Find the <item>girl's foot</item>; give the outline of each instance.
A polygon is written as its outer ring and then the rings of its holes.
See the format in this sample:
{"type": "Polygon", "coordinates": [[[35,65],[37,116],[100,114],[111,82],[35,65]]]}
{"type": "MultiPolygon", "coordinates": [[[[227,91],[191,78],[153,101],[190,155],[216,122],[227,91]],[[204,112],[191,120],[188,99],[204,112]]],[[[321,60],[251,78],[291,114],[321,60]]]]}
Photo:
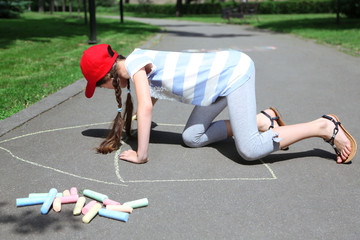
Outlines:
{"type": "Polygon", "coordinates": [[[279,125],[278,120],[274,118],[280,117],[275,113],[276,112],[272,109],[267,109],[263,111],[259,114],[257,116],[257,123],[259,132],[264,132],[268,130],[271,126],[275,128],[280,126],[279,125]],[[272,119],[274,120],[271,120],[272,119]]]}
{"type": "MultiPolygon", "coordinates": [[[[321,119],[324,123],[323,127],[324,131],[323,139],[331,145],[333,146],[337,155],[337,163],[342,163],[350,161],[352,159],[347,159],[352,155],[353,158],[354,154],[355,153],[351,154],[352,149],[351,144],[352,146],[352,144],[346,133],[340,123],[335,115],[324,115],[321,119]]],[[[355,147],[356,143],[354,139],[351,139],[354,141],[355,147]]],[[[356,149],[353,150],[356,151],[356,149]]]]}

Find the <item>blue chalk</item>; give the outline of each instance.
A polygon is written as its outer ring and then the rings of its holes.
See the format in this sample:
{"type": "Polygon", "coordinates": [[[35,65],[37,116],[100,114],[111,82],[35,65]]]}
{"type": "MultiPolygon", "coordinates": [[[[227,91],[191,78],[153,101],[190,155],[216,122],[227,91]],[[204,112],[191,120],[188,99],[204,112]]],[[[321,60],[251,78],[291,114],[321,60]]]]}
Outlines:
{"type": "Polygon", "coordinates": [[[16,205],[17,207],[26,206],[41,204],[43,204],[45,200],[48,197],[33,197],[29,198],[20,198],[16,199],[16,205]]]}
{"type": "Polygon", "coordinates": [[[57,189],[53,188],[49,191],[48,195],[45,200],[41,208],[41,212],[43,215],[47,214],[56,196],[58,192],[57,189]]]}
{"type": "Polygon", "coordinates": [[[128,221],[129,213],[122,212],[110,210],[108,209],[101,208],[98,213],[101,216],[110,218],[126,222],[128,221]]]}

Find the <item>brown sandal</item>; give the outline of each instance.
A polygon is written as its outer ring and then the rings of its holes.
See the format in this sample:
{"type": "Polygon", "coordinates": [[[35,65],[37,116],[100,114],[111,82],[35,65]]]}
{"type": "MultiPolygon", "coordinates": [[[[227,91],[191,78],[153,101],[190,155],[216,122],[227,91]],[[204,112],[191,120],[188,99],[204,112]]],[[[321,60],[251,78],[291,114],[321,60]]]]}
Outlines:
{"type": "Polygon", "coordinates": [[[323,115],[322,117],[329,120],[335,124],[332,137],[328,140],[325,140],[325,142],[329,143],[333,148],[334,149],[337,156],[340,156],[341,154],[339,150],[337,148],[334,143],[335,138],[339,130],[339,125],[344,132],[346,136],[349,140],[351,144],[351,152],[348,158],[342,163],[347,163],[351,161],[354,157],[356,155],[357,149],[357,144],[355,140],[351,135],[343,126],[336,115],[332,114],[329,115],[323,115]]]}
{"type": "MultiPolygon", "coordinates": [[[[278,126],[283,126],[287,125],[285,124],[281,115],[279,111],[274,107],[270,107],[269,109],[270,109],[275,113],[276,117],[272,117],[264,111],[261,111],[262,115],[263,114],[270,119],[271,123],[269,127],[269,129],[272,128],[274,128],[274,121],[275,121],[280,125],[278,126]]],[[[280,150],[289,150],[289,147],[285,147],[280,150]]]]}

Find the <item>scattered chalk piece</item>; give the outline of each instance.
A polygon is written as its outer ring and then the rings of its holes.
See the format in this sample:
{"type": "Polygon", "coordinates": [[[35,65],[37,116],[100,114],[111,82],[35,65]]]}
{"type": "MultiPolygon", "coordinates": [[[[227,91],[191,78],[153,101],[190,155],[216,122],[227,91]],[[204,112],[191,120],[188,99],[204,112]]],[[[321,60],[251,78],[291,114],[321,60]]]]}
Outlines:
{"type": "Polygon", "coordinates": [[[43,215],[46,215],[48,212],[55,198],[57,193],[57,189],[53,188],[51,189],[50,189],[49,193],[42,206],[40,210],[43,215]]]}
{"type": "Polygon", "coordinates": [[[97,215],[125,222],[127,222],[130,214],[134,208],[139,208],[148,206],[148,199],[146,198],[125,202],[122,206],[119,202],[109,199],[107,195],[87,189],[83,191],[83,196],[78,196],[79,192],[76,187],[72,187],[70,190],[66,190],[62,193],[58,193],[57,188],[51,188],[48,193],[30,193],[28,198],[16,198],[16,207],[28,206],[42,204],[41,209],[40,208],[41,214],[46,215],[51,207],[52,206],[53,210],[57,212],[61,211],[62,204],[71,203],[76,203],[72,214],[76,216],[82,213],[84,214],[82,221],[87,224],[91,222],[93,218],[97,215]],[[86,201],[85,196],[94,199],[85,205],[86,201]],[[104,206],[107,208],[102,208],[104,206]]]}
{"type": "Polygon", "coordinates": [[[127,222],[129,217],[129,213],[115,211],[107,209],[101,208],[98,213],[99,213],[100,216],[111,218],[113,219],[122,221],[127,222]]]}
{"type": "Polygon", "coordinates": [[[126,202],[122,205],[127,205],[133,208],[133,209],[137,208],[144,207],[148,206],[148,200],[147,198],[143,198],[141,199],[136,200],[132,201],[126,202]]]}
{"type": "Polygon", "coordinates": [[[83,222],[85,223],[89,223],[97,214],[99,210],[100,208],[101,210],[102,205],[99,203],[95,203],[89,210],[82,219],[83,222]]]}
{"type": "Polygon", "coordinates": [[[108,199],[108,196],[104,194],[100,193],[87,189],[86,188],[83,192],[84,195],[88,197],[92,198],[100,202],[102,202],[106,199],[108,199]]]}
{"type": "Polygon", "coordinates": [[[82,196],[83,197],[79,197],[77,201],[73,211],[73,215],[80,215],[83,207],[84,207],[86,200],[86,198],[82,196]]]}

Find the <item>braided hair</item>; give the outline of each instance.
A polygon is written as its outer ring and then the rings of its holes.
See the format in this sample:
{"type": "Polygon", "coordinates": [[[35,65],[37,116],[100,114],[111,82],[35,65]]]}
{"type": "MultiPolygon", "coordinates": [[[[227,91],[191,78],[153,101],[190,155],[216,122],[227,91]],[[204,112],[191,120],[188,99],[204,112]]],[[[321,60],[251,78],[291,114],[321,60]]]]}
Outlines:
{"type": "MultiPolygon", "coordinates": [[[[128,78],[127,83],[127,97],[125,105],[126,105],[125,110],[122,117],[121,111],[117,113],[113,123],[112,129],[107,137],[100,145],[97,149],[97,152],[105,154],[109,153],[119,148],[121,144],[122,133],[125,126],[125,131],[127,136],[131,137],[131,125],[133,108],[133,104],[131,95],[130,90],[130,81],[128,78]]],[[[109,78],[112,79],[112,84],[114,87],[116,100],[118,104],[118,108],[122,110],[122,91],[120,85],[120,78],[119,78],[116,70],[117,68],[117,62],[122,59],[126,58],[120,55],[119,55],[109,73],[102,79],[98,81],[100,85],[107,81],[109,78]]]]}

